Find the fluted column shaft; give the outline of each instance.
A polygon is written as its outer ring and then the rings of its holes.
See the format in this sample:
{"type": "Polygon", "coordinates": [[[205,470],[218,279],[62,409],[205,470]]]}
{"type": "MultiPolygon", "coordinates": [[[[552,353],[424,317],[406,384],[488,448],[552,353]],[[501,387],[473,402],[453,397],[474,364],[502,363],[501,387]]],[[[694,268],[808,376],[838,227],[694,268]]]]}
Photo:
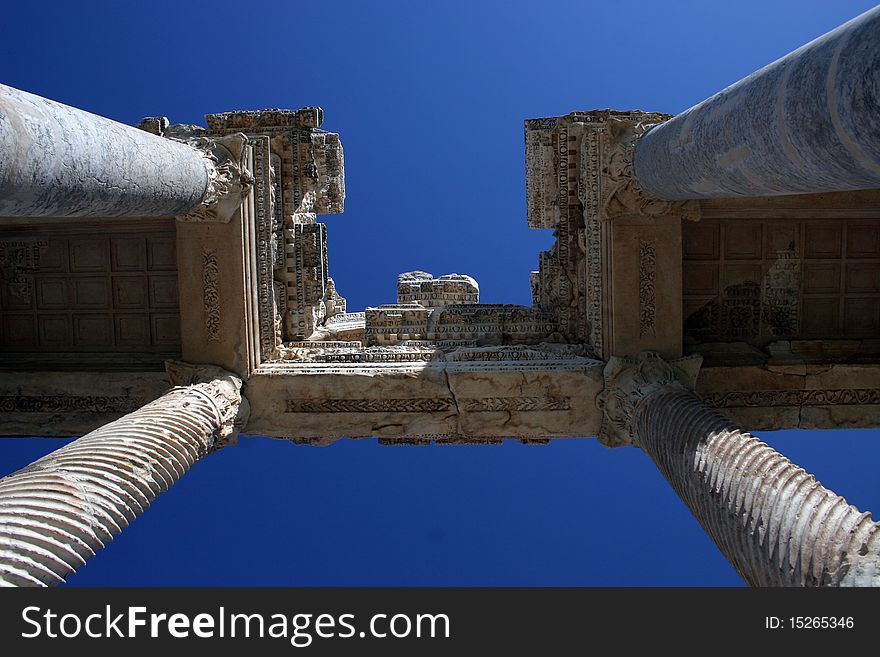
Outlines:
{"type": "Polygon", "coordinates": [[[807,472],[709,407],[681,385],[672,383],[662,386],[636,403],[630,424],[635,442],[647,453],[728,560],[748,584],[760,586],[880,586],[880,527],[868,513],[861,513],[840,496],[822,486],[807,472]]]}
{"type": "Polygon", "coordinates": [[[175,388],[153,402],[60,448],[23,469],[0,480],[0,586],[46,586],[59,584],[146,509],[155,497],[176,482],[194,463],[217,447],[230,432],[241,402],[240,379],[228,374],[203,383],[175,388]]]}
{"type": "Polygon", "coordinates": [[[186,144],[154,135],[136,128],[4,85],[0,85],[0,217],[162,217],[184,215],[199,206],[209,193],[214,173],[212,162],[197,149],[186,144]]]}

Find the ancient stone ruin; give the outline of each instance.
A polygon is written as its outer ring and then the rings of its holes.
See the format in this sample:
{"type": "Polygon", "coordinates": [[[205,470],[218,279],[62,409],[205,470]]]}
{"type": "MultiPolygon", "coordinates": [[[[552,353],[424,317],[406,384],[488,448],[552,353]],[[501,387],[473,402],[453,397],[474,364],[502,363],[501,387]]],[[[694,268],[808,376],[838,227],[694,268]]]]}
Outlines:
{"type": "Polygon", "coordinates": [[[148,117],[132,128],[10,87],[0,87],[0,392],[0,436],[83,436],[0,482],[0,504],[21,510],[0,522],[0,585],[39,586],[59,584],[201,458],[245,433],[323,445],[342,437],[376,437],[383,443],[495,443],[507,438],[540,443],[563,437],[596,436],[606,446],[636,445],[651,458],[740,575],[751,585],[880,585],[879,525],[745,430],[880,427],[880,115],[880,9],[872,10],[677,116],[639,111],[592,110],[524,121],[528,226],[554,232],[555,245],[536,258],[531,306],[480,304],[478,282],[464,274],[402,273],[395,300],[353,312],[328,269],[329,232],[318,216],[344,211],[343,151],[338,135],[322,130],[322,109],[238,111],[206,116],[206,126],[173,125],[163,117],[148,117]]]}

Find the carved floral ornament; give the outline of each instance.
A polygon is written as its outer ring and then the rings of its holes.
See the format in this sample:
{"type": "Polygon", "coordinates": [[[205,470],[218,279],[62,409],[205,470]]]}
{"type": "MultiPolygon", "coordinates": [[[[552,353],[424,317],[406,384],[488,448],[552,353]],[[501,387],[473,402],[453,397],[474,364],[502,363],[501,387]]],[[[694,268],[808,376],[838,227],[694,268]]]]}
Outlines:
{"type": "Polygon", "coordinates": [[[680,386],[693,389],[703,358],[697,355],[666,361],[656,352],[644,351],[636,359],[615,357],[610,358],[604,369],[604,388],[597,398],[597,405],[603,414],[602,427],[598,437],[600,442],[607,447],[630,445],[638,446],[631,430],[631,423],[636,409],[643,399],[669,385],[680,386]]]}
{"type": "Polygon", "coordinates": [[[700,218],[700,207],[698,201],[668,201],[651,197],[643,191],[633,173],[633,157],[637,141],[654,126],[669,119],[671,115],[656,113],[637,113],[641,117],[636,119],[625,116],[610,115],[607,120],[605,147],[601,163],[602,186],[602,205],[600,215],[605,220],[624,215],[636,215],[644,217],[654,217],[672,215],[695,221],[700,218]]]}
{"type": "Polygon", "coordinates": [[[214,138],[195,136],[184,140],[187,144],[200,150],[205,160],[209,179],[208,186],[201,204],[189,213],[177,218],[184,221],[228,223],[235,212],[247,196],[254,182],[253,176],[244,165],[248,141],[246,136],[240,132],[235,134],[214,138]]]}

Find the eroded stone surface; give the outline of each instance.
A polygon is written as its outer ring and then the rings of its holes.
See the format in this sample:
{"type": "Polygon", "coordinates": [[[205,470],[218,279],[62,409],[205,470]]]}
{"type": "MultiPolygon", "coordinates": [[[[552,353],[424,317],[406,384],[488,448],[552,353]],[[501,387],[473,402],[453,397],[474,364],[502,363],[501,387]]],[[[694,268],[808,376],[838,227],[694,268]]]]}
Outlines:
{"type": "Polygon", "coordinates": [[[415,303],[427,308],[431,308],[449,305],[472,304],[479,304],[479,287],[476,281],[470,276],[459,274],[447,274],[435,279],[430,273],[419,271],[413,271],[400,274],[397,281],[397,304],[408,304],[415,303]]]}
{"type": "Polygon", "coordinates": [[[541,345],[462,348],[446,351],[434,346],[403,346],[356,349],[330,346],[298,350],[300,358],[263,365],[248,381],[247,394],[251,402],[250,432],[314,443],[327,443],[341,437],[377,436],[392,442],[482,442],[510,437],[530,440],[595,434],[599,428],[594,399],[602,387],[602,363],[592,358],[586,346],[545,344],[541,345]]]}
{"type": "Polygon", "coordinates": [[[695,219],[700,215],[697,203],[670,203],[646,195],[632,176],[632,152],[638,138],[652,125],[667,120],[669,115],[637,111],[596,110],[525,121],[525,140],[527,221],[532,228],[553,228],[556,240],[552,249],[539,255],[539,269],[531,278],[534,304],[558,313],[561,333],[568,342],[588,341],[601,356],[634,355],[644,349],[657,348],[671,358],[680,347],[680,322],[677,309],[661,303],[667,289],[673,291],[680,286],[677,226],[680,218],[695,219]],[[635,317],[626,319],[617,326],[638,327],[635,332],[615,330],[614,319],[623,312],[634,311],[635,317]],[[612,287],[609,277],[632,273],[636,279],[612,287]],[[628,238],[628,243],[614,235],[616,229],[628,238]]]}

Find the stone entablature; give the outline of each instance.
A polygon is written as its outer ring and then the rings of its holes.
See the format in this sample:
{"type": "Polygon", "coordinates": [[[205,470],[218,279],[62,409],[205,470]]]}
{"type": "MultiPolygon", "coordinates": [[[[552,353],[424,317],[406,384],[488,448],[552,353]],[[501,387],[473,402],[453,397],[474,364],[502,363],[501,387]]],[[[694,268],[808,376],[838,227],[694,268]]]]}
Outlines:
{"type": "Polygon", "coordinates": [[[695,219],[700,215],[697,202],[668,202],[646,196],[632,176],[632,153],[639,137],[654,125],[669,119],[668,115],[638,111],[597,110],[525,121],[527,220],[529,227],[553,229],[557,240],[551,250],[539,255],[539,269],[531,277],[534,304],[558,312],[561,332],[567,341],[590,343],[603,358],[615,354],[634,355],[643,349],[658,348],[670,357],[680,350],[680,322],[678,309],[657,304],[664,299],[663,288],[679,286],[680,250],[677,223],[682,218],[695,219]]]}
{"type": "Polygon", "coordinates": [[[602,386],[602,362],[595,359],[587,346],[548,344],[477,347],[432,346],[412,344],[354,349],[319,343],[312,349],[287,349],[288,360],[265,363],[248,379],[248,393],[251,400],[250,432],[316,444],[326,444],[342,437],[375,436],[393,443],[484,443],[512,437],[539,443],[549,438],[594,435],[599,429],[594,401],[602,386]]]}

